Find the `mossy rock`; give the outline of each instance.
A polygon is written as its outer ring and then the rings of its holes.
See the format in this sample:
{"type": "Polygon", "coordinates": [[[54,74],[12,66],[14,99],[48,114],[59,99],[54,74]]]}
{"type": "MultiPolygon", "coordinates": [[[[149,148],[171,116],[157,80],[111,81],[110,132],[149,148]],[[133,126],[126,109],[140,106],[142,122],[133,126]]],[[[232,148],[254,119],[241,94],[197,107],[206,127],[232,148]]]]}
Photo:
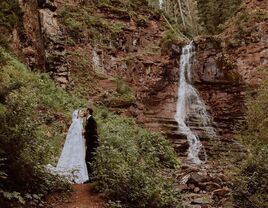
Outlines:
{"type": "Polygon", "coordinates": [[[224,75],[224,79],[230,82],[235,83],[240,83],[241,79],[241,76],[236,72],[232,70],[225,72],[224,75]]]}

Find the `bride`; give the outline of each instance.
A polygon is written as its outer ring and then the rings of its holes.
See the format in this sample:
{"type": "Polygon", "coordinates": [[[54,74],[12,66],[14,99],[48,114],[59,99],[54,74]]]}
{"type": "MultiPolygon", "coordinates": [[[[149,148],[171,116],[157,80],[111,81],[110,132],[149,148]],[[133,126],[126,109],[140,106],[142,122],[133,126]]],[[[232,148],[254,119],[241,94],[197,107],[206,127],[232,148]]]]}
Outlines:
{"type": "Polygon", "coordinates": [[[54,174],[59,175],[65,178],[72,183],[81,184],[89,180],[87,166],[86,167],[85,154],[86,149],[85,145],[85,141],[83,137],[83,120],[80,116],[78,110],[73,112],[72,119],[72,123],[69,128],[65,143],[60,157],[56,167],[49,165],[48,166],[49,171],[54,174]]]}

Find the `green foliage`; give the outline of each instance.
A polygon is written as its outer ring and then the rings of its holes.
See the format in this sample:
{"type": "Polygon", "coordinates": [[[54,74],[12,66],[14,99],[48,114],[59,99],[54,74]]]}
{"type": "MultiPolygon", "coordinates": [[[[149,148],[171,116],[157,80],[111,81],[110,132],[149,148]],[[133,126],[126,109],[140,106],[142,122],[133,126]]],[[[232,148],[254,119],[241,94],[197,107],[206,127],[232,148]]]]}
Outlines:
{"type": "Polygon", "coordinates": [[[244,141],[247,146],[250,153],[247,156],[246,160],[244,160],[240,168],[238,176],[235,182],[236,188],[234,192],[234,196],[237,204],[241,207],[250,208],[268,208],[268,139],[268,107],[268,82],[267,75],[268,69],[264,69],[264,73],[266,73],[266,79],[262,86],[258,89],[257,93],[253,97],[249,97],[247,101],[248,112],[246,118],[247,126],[241,135],[244,141]]]}
{"type": "Polygon", "coordinates": [[[177,33],[178,38],[185,39],[191,39],[199,35],[201,31],[200,23],[199,25],[198,22],[198,18],[197,5],[195,0],[165,0],[163,6],[162,10],[165,16],[169,26],[172,27],[172,30],[177,33]]]}
{"type": "Polygon", "coordinates": [[[69,33],[73,38],[76,41],[88,38],[94,43],[105,44],[107,45],[121,33],[124,26],[121,22],[111,22],[101,17],[97,17],[93,15],[92,16],[93,10],[91,7],[82,6],[79,9],[71,6],[66,6],[64,11],[61,14],[62,22],[66,27],[69,33]]]}
{"type": "Polygon", "coordinates": [[[246,118],[247,124],[247,133],[249,133],[254,136],[255,139],[261,141],[265,143],[268,143],[268,112],[268,107],[267,109],[268,101],[268,77],[267,79],[268,68],[264,68],[260,70],[262,70],[266,78],[261,87],[258,89],[257,94],[253,95],[255,97],[249,97],[247,101],[247,106],[248,110],[246,118]]]}
{"type": "Polygon", "coordinates": [[[179,199],[179,195],[175,188],[175,183],[172,177],[168,178],[168,172],[175,170],[178,163],[176,155],[170,143],[160,135],[155,133],[150,133],[145,130],[140,128],[134,123],[132,119],[122,119],[104,110],[98,110],[97,120],[99,124],[100,144],[97,155],[97,161],[94,165],[94,176],[95,184],[98,190],[105,193],[109,200],[112,207],[180,207],[179,199]]]}
{"type": "MultiPolygon", "coordinates": [[[[1,49],[0,60],[0,158],[7,158],[0,161],[0,202],[3,207],[37,206],[46,194],[54,190],[64,190],[68,187],[62,181],[46,172],[45,165],[52,162],[58,158],[70,118],[69,114],[74,109],[86,106],[55,86],[48,76],[31,72],[21,63],[1,49]]],[[[179,203],[179,196],[172,177],[168,177],[178,164],[174,151],[170,144],[160,135],[148,132],[140,128],[130,119],[123,119],[97,107],[95,112],[99,126],[101,145],[98,151],[94,174],[97,188],[106,194],[111,206],[116,207],[176,207],[179,203]]],[[[121,81],[117,80],[117,94],[127,94],[132,90],[121,81]]]]}
{"type": "Polygon", "coordinates": [[[106,46],[110,46],[122,33],[126,26],[126,24],[122,21],[113,19],[113,21],[109,18],[103,17],[108,15],[115,16],[119,19],[124,19],[128,20],[132,19],[137,22],[138,26],[147,26],[148,19],[159,15],[155,9],[149,6],[148,2],[145,0],[101,0],[94,0],[90,1],[85,1],[77,7],[69,5],[66,5],[60,16],[61,16],[62,22],[66,27],[68,31],[76,42],[80,42],[88,39],[94,43],[106,46]],[[104,15],[100,15],[101,12],[106,14],[104,15]]]}
{"type": "Polygon", "coordinates": [[[135,97],[133,90],[122,80],[120,79],[116,79],[116,90],[112,95],[108,96],[108,100],[106,101],[108,105],[108,106],[115,107],[122,106],[120,107],[128,106],[132,105],[134,103],[135,97]]]}
{"type": "Polygon", "coordinates": [[[3,47],[8,48],[8,41],[6,37],[7,36],[9,36],[11,31],[15,28],[19,29],[19,35],[22,32],[23,28],[22,17],[22,13],[18,4],[18,0],[10,0],[8,1],[1,1],[0,4],[0,32],[1,30],[0,39],[0,46],[3,47]]]}
{"type": "Polygon", "coordinates": [[[1,158],[6,158],[3,165],[4,174],[6,174],[6,178],[1,177],[0,196],[1,205],[7,203],[7,207],[11,206],[16,208],[16,204],[30,201],[34,207],[37,205],[44,194],[56,189],[65,189],[66,185],[58,179],[46,172],[45,165],[52,162],[58,156],[65,134],[70,117],[69,115],[72,110],[82,105],[64,92],[56,87],[47,75],[39,75],[28,70],[24,65],[8,54],[2,49],[0,49],[0,57],[1,61],[0,68],[0,147],[1,158]]]}
{"type": "Polygon", "coordinates": [[[199,13],[200,20],[203,25],[203,26],[208,34],[216,34],[220,32],[221,32],[219,28],[220,25],[225,23],[225,21],[229,19],[237,10],[241,4],[244,0],[197,0],[197,4],[199,13]]]}
{"type": "Polygon", "coordinates": [[[120,15],[124,14],[126,16],[124,17],[134,18],[138,15],[137,12],[139,11],[140,13],[147,12],[147,15],[153,15],[157,13],[157,12],[154,8],[150,6],[150,2],[152,1],[142,0],[97,0],[93,0],[96,5],[100,8],[104,8],[109,9],[107,10],[116,14],[117,13],[120,15]]]}
{"type": "Polygon", "coordinates": [[[238,14],[235,21],[235,28],[237,32],[235,35],[235,38],[241,41],[242,40],[243,40],[252,33],[252,28],[258,23],[263,21],[264,22],[268,20],[268,13],[266,10],[256,9],[258,10],[249,11],[244,8],[242,8],[240,12],[238,14]]]}
{"type": "Polygon", "coordinates": [[[179,35],[172,30],[170,29],[168,30],[166,30],[164,34],[162,39],[161,40],[161,48],[162,50],[166,50],[169,51],[173,44],[179,41],[181,39],[177,36],[179,35]]]}
{"type": "Polygon", "coordinates": [[[120,78],[115,80],[116,88],[115,90],[106,91],[100,96],[102,105],[106,106],[107,107],[118,107],[122,108],[131,106],[135,101],[135,95],[133,89],[126,83],[121,79],[120,78]]]}
{"type": "Polygon", "coordinates": [[[234,191],[234,197],[236,202],[239,207],[250,208],[268,208],[268,144],[259,143],[256,139],[255,141],[254,147],[251,147],[251,153],[248,157],[246,161],[241,165],[239,174],[235,182],[236,188],[234,191]]]}
{"type": "Polygon", "coordinates": [[[0,26],[4,26],[5,27],[9,30],[12,30],[14,27],[19,25],[20,23],[21,25],[20,19],[22,14],[17,0],[10,0],[8,1],[1,1],[0,4],[0,26]]]}

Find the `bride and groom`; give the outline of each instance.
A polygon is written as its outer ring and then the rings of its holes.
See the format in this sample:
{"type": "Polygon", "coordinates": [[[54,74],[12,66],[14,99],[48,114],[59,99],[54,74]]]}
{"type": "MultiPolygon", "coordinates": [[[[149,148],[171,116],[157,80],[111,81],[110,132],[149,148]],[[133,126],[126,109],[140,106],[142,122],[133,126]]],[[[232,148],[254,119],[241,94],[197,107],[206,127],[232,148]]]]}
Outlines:
{"type": "Polygon", "coordinates": [[[53,173],[61,176],[65,178],[72,183],[81,184],[89,181],[89,176],[92,172],[91,164],[94,160],[94,156],[95,156],[98,145],[98,141],[97,126],[95,119],[93,117],[93,110],[90,108],[88,108],[85,113],[78,110],[74,111],[73,113],[71,126],[69,128],[65,143],[59,160],[56,167],[48,166],[49,171],[53,173]],[[86,121],[85,128],[83,126],[83,117],[86,117],[86,121]]]}

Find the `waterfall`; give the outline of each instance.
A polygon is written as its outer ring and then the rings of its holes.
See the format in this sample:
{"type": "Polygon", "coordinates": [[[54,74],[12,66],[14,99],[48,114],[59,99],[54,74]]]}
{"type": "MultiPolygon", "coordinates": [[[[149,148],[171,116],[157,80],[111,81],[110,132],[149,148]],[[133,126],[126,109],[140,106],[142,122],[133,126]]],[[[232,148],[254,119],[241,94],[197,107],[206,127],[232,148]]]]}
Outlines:
{"type": "Polygon", "coordinates": [[[164,0],[159,0],[159,6],[161,10],[163,8],[164,0]]]}
{"type": "Polygon", "coordinates": [[[206,107],[203,101],[200,97],[197,90],[191,84],[191,76],[192,64],[194,56],[194,47],[192,41],[191,43],[183,47],[181,56],[180,61],[180,72],[178,94],[178,98],[177,102],[175,120],[177,121],[180,132],[186,136],[189,144],[188,157],[193,163],[200,164],[208,159],[204,148],[198,137],[194,131],[187,124],[187,120],[193,119],[198,124],[209,138],[214,137],[216,134],[213,127],[211,127],[211,120],[206,110],[206,107]],[[199,155],[202,149],[204,156],[203,160],[199,159],[199,155]]]}

